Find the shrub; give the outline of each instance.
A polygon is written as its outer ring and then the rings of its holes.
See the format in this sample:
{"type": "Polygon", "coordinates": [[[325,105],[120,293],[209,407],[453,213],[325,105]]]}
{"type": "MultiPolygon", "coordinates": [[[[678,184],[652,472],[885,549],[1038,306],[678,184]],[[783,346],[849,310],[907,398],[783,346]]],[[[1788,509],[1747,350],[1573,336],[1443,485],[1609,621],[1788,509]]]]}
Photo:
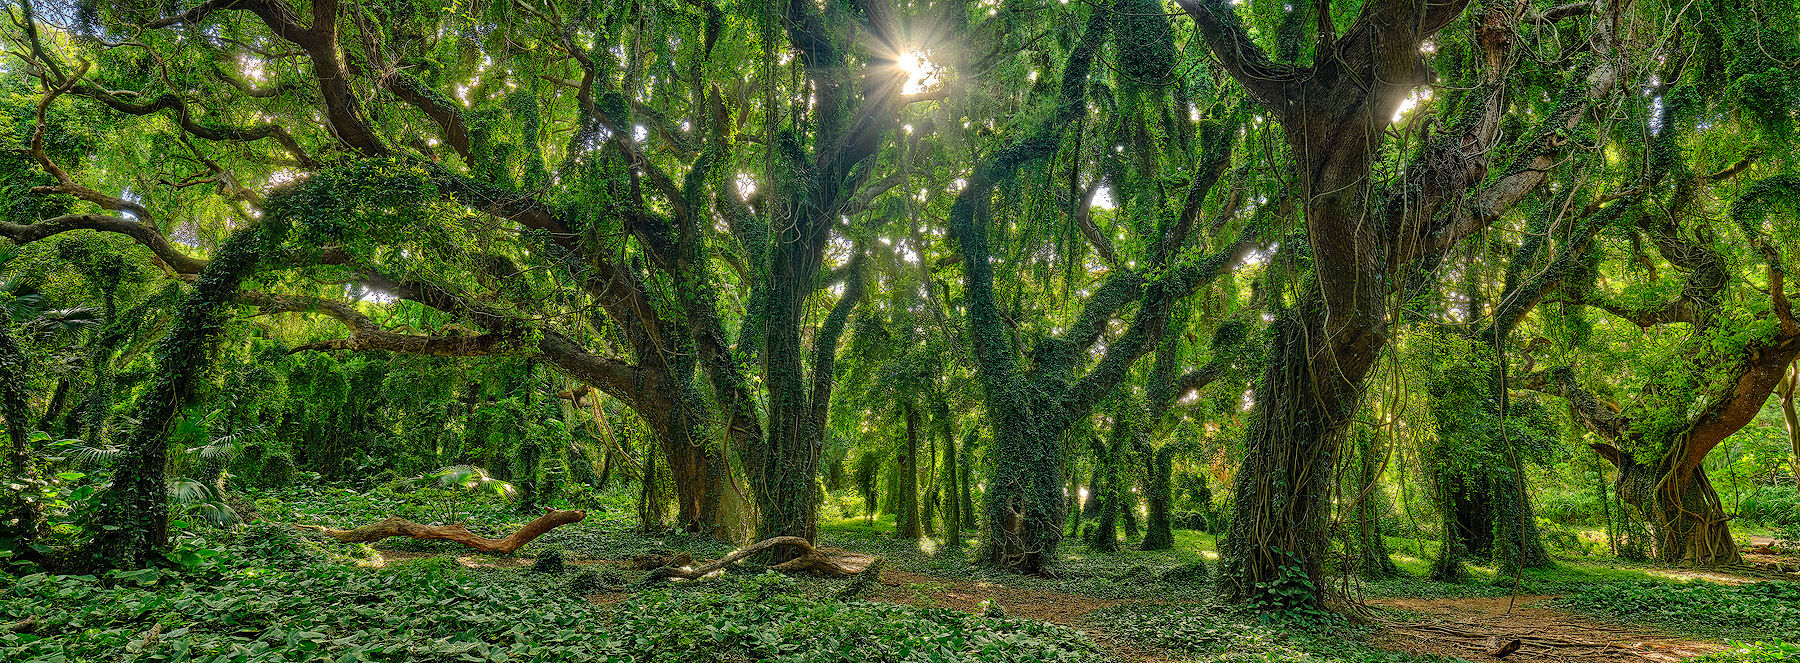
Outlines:
{"type": "Polygon", "coordinates": [[[235,553],[240,562],[255,563],[281,569],[295,569],[331,561],[333,556],[321,544],[306,537],[289,525],[265,522],[257,522],[243,527],[229,549],[235,553]]]}
{"type": "Polygon", "coordinates": [[[1800,522],[1795,521],[1800,518],[1800,495],[1791,483],[1769,483],[1759,485],[1739,503],[1736,516],[1741,520],[1779,528],[1785,525],[1800,526],[1800,522]]]}
{"type": "Polygon", "coordinates": [[[293,459],[289,454],[277,453],[268,456],[260,472],[261,484],[266,488],[278,489],[290,486],[294,480],[295,470],[293,459]]]}
{"type": "Polygon", "coordinates": [[[1539,519],[1539,525],[1545,545],[1553,552],[1568,556],[1598,556],[1608,552],[1602,543],[1584,537],[1580,532],[1556,523],[1539,519]]]}
{"type": "Polygon", "coordinates": [[[571,596],[583,597],[617,590],[618,583],[610,583],[597,572],[591,569],[581,571],[573,575],[565,585],[566,590],[571,596]]]}
{"type": "Polygon", "coordinates": [[[553,549],[542,553],[534,560],[530,570],[535,572],[554,575],[564,573],[566,566],[562,551],[553,549]]]}

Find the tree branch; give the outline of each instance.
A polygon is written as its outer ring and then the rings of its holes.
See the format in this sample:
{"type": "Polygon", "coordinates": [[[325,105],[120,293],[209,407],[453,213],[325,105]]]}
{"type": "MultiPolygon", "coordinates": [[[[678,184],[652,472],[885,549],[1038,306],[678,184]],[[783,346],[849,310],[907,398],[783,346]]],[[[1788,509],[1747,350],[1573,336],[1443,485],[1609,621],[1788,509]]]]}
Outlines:
{"type": "Polygon", "coordinates": [[[1209,48],[1228,74],[1261,103],[1273,109],[1285,108],[1290,85],[1300,78],[1300,72],[1292,66],[1273,62],[1250,37],[1229,3],[1224,0],[1177,0],[1177,4],[1194,20],[1209,48]]]}
{"type": "Polygon", "coordinates": [[[84,229],[128,235],[151,252],[159,267],[174,274],[197,274],[206,266],[207,261],[194,258],[175,250],[163,236],[152,227],[138,221],[115,216],[92,214],[72,214],[52,218],[28,225],[0,222],[0,235],[22,245],[41,240],[60,233],[84,229]]]}

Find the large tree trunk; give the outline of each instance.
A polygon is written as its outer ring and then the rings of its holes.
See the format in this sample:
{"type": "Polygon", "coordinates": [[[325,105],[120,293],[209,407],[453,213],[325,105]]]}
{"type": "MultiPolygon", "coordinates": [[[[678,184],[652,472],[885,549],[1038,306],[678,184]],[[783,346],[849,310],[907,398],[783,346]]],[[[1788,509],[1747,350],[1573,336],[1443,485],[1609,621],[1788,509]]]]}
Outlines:
{"type": "Polygon", "coordinates": [[[1117,552],[1119,548],[1117,525],[1126,503],[1124,477],[1119,464],[1127,441],[1132,435],[1131,408],[1122,404],[1114,413],[1110,438],[1102,454],[1096,457],[1099,503],[1099,519],[1089,537],[1089,545],[1095,550],[1101,552],[1117,552]]]}
{"type": "Polygon", "coordinates": [[[11,539],[14,548],[24,552],[27,559],[37,557],[30,545],[45,532],[39,501],[39,479],[29,446],[27,405],[25,392],[26,364],[27,359],[10,334],[10,320],[0,319],[0,424],[6,427],[9,446],[7,456],[7,478],[11,483],[24,485],[8,487],[0,504],[0,537],[11,539]]]}
{"type": "Polygon", "coordinates": [[[1172,549],[1174,544],[1170,519],[1170,510],[1172,498],[1172,463],[1174,450],[1171,446],[1153,450],[1146,446],[1141,453],[1143,457],[1148,508],[1147,522],[1144,536],[1139,545],[1140,550],[1163,550],[1172,549]]]}
{"type": "Polygon", "coordinates": [[[1345,310],[1329,335],[1322,321],[1323,304],[1315,298],[1278,316],[1272,358],[1257,392],[1254,418],[1247,436],[1248,450],[1236,479],[1234,513],[1221,552],[1222,575],[1229,595],[1270,609],[1318,602],[1327,584],[1324,569],[1333,469],[1346,423],[1356,406],[1362,381],[1379,351],[1381,320],[1345,310]],[[1341,339],[1339,343],[1326,345],[1329,338],[1341,339]]]}
{"type": "Polygon", "coordinates": [[[1023,413],[1003,402],[1018,393],[1008,390],[990,390],[988,396],[990,414],[993,425],[992,467],[985,495],[985,516],[990,530],[986,556],[990,563],[1029,575],[1045,575],[1061,538],[1065,504],[1061,437],[1042,435],[1023,413]]]}
{"type": "Polygon", "coordinates": [[[920,416],[911,402],[903,403],[903,416],[905,423],[905,440],[900,460],[898,490],[900,502],[897,506],[896,517],[896,534],[901,539],[916,540],[922,537],[919,509],[917,484],[918,468],[917,457],[920,416]]]}
{"type": "Polygon", "coordinates": [[[114,568],[137,568],[149,563],[168,548],[168,494],[165,474],[168,466],[168,432],[213,362],[215,341],[222,332],[227,309],[236,302],[241,282],[257,270],[266,245],[278,245],[281,237],[265,237],[265,227],[274,235],[282,225],[272,220],[238,230],[229,237],[197,279],[194,292],[185,299],[179,316],[156,346],[156,372],[149,390],[140,397],[133,411],[135,422],[123,443],[124,453],[114,465],[114,476],[102,500],[91,545],[98,565],[114,568]]]}
{"type": "Polygon", "coordinates": [[[1439,550],[1431,570],[1431,579],[1447,582],[1460,582],[1469,578],[1464,563],[1470,559],[1486,560],[1492,555],[1494,524],[1491,479],[1485,471],[1454,471],[1439,465],[1450,461],[1439,458],[1432,466],[1443,526],[1439,550]]]}
{"type": "MultiPolygon", "coordinates": [[[[760,520],[757,532],[760,539],[789,536],[811,540],[815,535],[816,517],[812,495],[820,447],[820,432],[814,425],[803,362],[800,332],[807,296],[812,292],[820,258],[807,219],[790,219],[771,257],[771,282],[766,315],[765,382],[769,390],[767,439],[751,442],[754,448],[746,457],[760,520]]],[[[792,547],[772,549],[773,562],[786,561],[792,547]]]]}
{"type": "Polygon", "coordinates": [[[1534,510],[1524,478],[1518,467],[1500,468],[1495,478],[1493,498],[1493,511],[1494,533],[1491,557],[1503,574],[1514,574],[1521,568],[1545,569],[1553,566],[1536,523],[1534,510]]]}
{"type": "Polygon", "coordinates": [[[962,497],[963,493],[954,421],[945,409],[940,415],[945,417],[941,429],[945,451],[944,455],[942,484],[946,491],[942,498],[946,544],[952,547],[959,547],[962,542],[962,497]]]}
{"type": "MultiPolygon", "coordinates": [[[[725,523],[718,522],[718,506],[724,487],[720,479],[723,475],[722,460],[715,448],[678,431],[662,429],[656,431],[677,502],[675,527],[688,533],[705,533],[719,538],[726,529],[725,523]]],[[[649,457],[646,453],[646,463],[648,467],[649,457]]]]}
{"type": "Polygon", "coordinates": [[[1665,469],[1638,463],[1631,455],[1606,445],[1594,445],[1595,450],[1619,468],[1617,491],[1621,500],[1633,506],[1650,524],[1656,545],[1655,556],[1665,563],[1703,567],[1742,564],[1742,559],[1728,528],[1729,517],[1724,513],[1721,500],[1701,465],[1683,473],[1678,463],[1664,461],[1665,469]]]}

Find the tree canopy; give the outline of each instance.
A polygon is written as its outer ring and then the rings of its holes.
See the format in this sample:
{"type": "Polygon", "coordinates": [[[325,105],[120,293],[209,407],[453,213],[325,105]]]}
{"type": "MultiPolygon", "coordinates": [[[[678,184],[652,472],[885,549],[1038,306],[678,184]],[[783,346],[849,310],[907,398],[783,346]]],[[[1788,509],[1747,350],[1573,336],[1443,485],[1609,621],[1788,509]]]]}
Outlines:
{"type": "Polygon", "coordinates": [[[1787,0],[1484,1],[935,1],[213,0],[14,2],[0,31],[0,302],[0,407],[8,432],[8,472],[29,489],[9,503],[8,539],[49,543],[34,556],[73,568],[143,566],[168,551],[174,479],[225,502],[233,481],[278,483],[297,470],[364,484],[462,467],[459,482],[516,485],[526,511],[619,477],[638,484],[641,523],[724,539],[812,538],[835,495],[860,494],[862,515],[893,511],[906,539],[978,533],[984,563],[1028,574],[1052,574],[1067,536],[1118,545],[1114,527],[1136,528],[1142,498],[1146,549],[1168,547],[1176,510],[1222,529],[1220,582],[1229,597],[1267,609],[1320,606],[1333,579],[1333,550],[1363,550],[1363,569],[1392,569],[1375,522],[1416,470],[1442,520],[1437,575],[1454,579],[1468,557],[1512,567],[1548,565],[1529,481],[1572,459],[1605,459],[1661,560],[1712,566],[1741,560],[1706,459],[1791,383],[1800,340],[1787,273],[1799,266],[1800,9],[1787,0]],[[75,463],[102,478],[75,506],[48,505],[75,463]]]}

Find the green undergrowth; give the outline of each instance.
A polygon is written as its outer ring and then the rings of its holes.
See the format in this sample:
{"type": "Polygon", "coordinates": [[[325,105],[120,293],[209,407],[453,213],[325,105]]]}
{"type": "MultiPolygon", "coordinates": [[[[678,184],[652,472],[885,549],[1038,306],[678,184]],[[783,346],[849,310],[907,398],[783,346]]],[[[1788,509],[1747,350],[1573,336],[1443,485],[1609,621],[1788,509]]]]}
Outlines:
{"type": "Polygon", "coordinates": [[[1549,569],[1526,569],[1517,576],[1510,574],[1501,575],[1494,567],[1469,566],[1469,580],[1456,583],[1436,581],[1426,577],[1428,570],[1412,568],[1404,562],[1398,564],[1405,576],[1373,580],[1357,580],[1352,588],[1368,598],[1399,597],[1441,598],[1506,596],[1515,593],[1522,595],[1566,594],[1594,586],[1624,583],[1654,584],[1659,583],[1670,584],[1678,581],[1653,575],[1644,569],[1615,567],[1587,561],[1561,561],[1549,569]]]}
{"type": "MultiPolygon", "coordinates": [[[[428,490],[408,490],[404,482],[392,482],[365,491],[333,486],[306,486],[276,491],[255,491],[250,494],[260,515],[267,521],[348,529],[396,516],[426,524],[463,523],[479,535],[502,538],[543,512],[521,512],[516,503],[482,493],[450,493],[428,490]]],[[[706,538],[677,533],[649,537],[640,532],[630,493],[613,492],[590,494],[577,503],[556,499],[547,506],[588,511],[584,521],[554,529],[514,554],[529,558],[553,549],[573,557],[591,559],[626,559],[642,554],[682,550],[702,558],[715,557],[729,551],[733,546],[706,538]]],[[[467,549],[452,542],[391,538],[375,544],[380,548],[416,552],[467,553],[467,549]]]]}
{"type": "Polygon", "coordinates": [[[1107,631],[1118,640],[1164,651],[1182,661],[1209,662],[1378,663],[1435,663],[1461,660],[1436,656],[1418,656],[1381,650],[1368,642],[1369,631],[1341,619],[1274,620],[1265,615],[1241,611],[1211,602],[1174,605],[1135,604],[1112,607],[1091,613],[1086,619],[1092,626],[1107,631]]]}
{"type": "Polygon", "coordinates": [[[1692,659],[1688,659],[1688,663],[1792,663],[1800,660],[1800,645],[1778,640],[1765,642],[1761,641],[1748,643],[1733,643],[1728,650],[1692,659]]]}
{"type": "Polygon", "coordinates": [[[1123,543],[1118,553],[1099,553],[1077,540],[1064,540],[1051,578],[1028,577],[997,570],[979,562],[979,541],[971,535],[961,546],[946,545],[942,540],[908,541],[895,538],[891,522],[883,518],[869,524],[858,518],[820,525],[819,540],[822,545],[881,555],[888,559],[888,568],[940,577],[983,581],[1011,587],[1031,588],[1108,599],[1207,599],[1216,592],[1211,573],[1215,565],[1209,553],[1213,548],[1211,536],[1189,530],[1175,530],[1176,544],[1172,550],[1141,551],[1123,543]]]}
{"type": "Polygon", "coordinates": [[[1656,624],[1677,631],[1747,640],[1765,640],[1778,637],[1791,637],[1800,630],[1800,582],[1770,581],[1738,586],[1724,586],[1705,582],[1675,583],[1626,583],[1595,585],[1579,589],[1555,601],[1556,606],[1613,620],[1656,624]]]}
{"type": "Polygon", "coordinates": [[[0,596],[0,617],[12,627],[0,632],[0,660],[21,663],[141,661],[621,661],[668,663],[694,661],[844,661],[961,660],[1083,663],[1102,660],[1094,647],[1077,631],[1031,620],[979,617],[960,612],[824,598],[781,575],[736,576],[637,593],[614,605],[598,605],[570,590],[572,578],[524,570],[469,570],[447,557],[434,557],[372,569],[318,562],[304,549],[266,558],[236,558],[209,577],[153,569],[98,577],[37,574],[13,579],[0,596]]]}

